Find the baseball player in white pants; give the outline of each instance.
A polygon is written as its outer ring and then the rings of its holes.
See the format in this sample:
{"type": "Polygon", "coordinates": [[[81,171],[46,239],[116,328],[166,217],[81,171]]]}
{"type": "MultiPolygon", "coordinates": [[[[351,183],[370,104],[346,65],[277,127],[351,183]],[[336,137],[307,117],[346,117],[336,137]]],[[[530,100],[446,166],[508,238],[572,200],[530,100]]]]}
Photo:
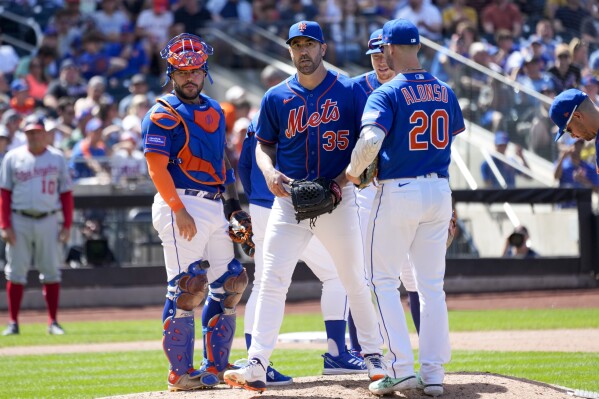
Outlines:
{"type": "Polygon", "coordinates": [[[399,74],[395,78],[372,93],[365,106],[360,137],[352,153],[351,163],[346,170],[347,179],[355,183],[359,182],[358,176],[378,155],[379,187],[374,202],[368,228],[366,251],[371,283],[376,297],[379,320],[387,347],[388,376],[369,385],[369,391],[378,395],[420,387],[426,395],[437,396],[443,394],[444,366],[450,359],[449,326],[443,286],[448,226],[452,216],[452,203],[448,175],[453,137],[466,129],[456,96],[448,85],[438,80],[421,68],[418,59],[420,36],[417,27],[407,19],[397,19],[385,23],[380,44],[388,65],[399,74]],[[419,337],[419,351],[420,371],[417,379],[414,370],[414,359],[399,294],[399,270],[396,259],[405,258],[409,253],[412,259],[414,274],[421,302],[421,327],[419,337]]]}
{"type": "MultiPolygon", "coordinates": [[[[327,353],[323,354],[323,375],[367,373],[363,360],[351,354],[346,348],[345,341],[346,320],[348,312],[347,296],[339,278],[332,259],[320,241],[313,236],[301,257],[323,284],[321,299],[321,305],[327,337],[328,349],[327,353]]],[[[250,349],[255,310],[263,273],[263,247],[267,224],[274,198],[267,185],[264,176],[256,163],[255,154],[257,142],[255,135],[255,127],[260,113],[257,113],[248,127],[247,134],[242,147],[238,165],[238,173],[249,201],[252,220],[255,248],[254,260],[255,268],[254,281],[251,294],[246,305],[245,320],[245,332],[247,348],[250,349]]],[[[281,385],[292,382],[292,378],[281,374],[270,365],[266,374],[266,385],[281,385]]]]}
{"type": "Polygon", "coordinates": [[[370,380],[382,379],[385,375],[380,346],[382,342],[373,308],[371,293],[363,274],[363,251],[354,186],[348,183],[343,172],[349,161],[359,128],[359,115],[366,99],[364,91],[347,77],[327,70],[322,61],[327,48],[320,25],[313,21],[301,21],[291,26],[287,42],[292,60],[298,73],[269,90],[263,98],[256,134],[259,143],[256,150],[256,159],[271,192],[276,196],[268,222],[264,244],[264,270],[258,299],[251,346],[248,352],[251,361],[245,368],[224,372],[225,383],[261,392],[266,389],[265,371],[276,342],[283,316],[285,299],[295,265],[313,235],[318,238],[332,257],[340,279],[347,293],[349,305],[352,311],[370,380]],[[286,187],[293,179],[305,178],[313,180],[319,177],[337,180],[342,189],[342,200],[334,211],[320,216],[316,221],[304,220],[298,223],[295,218],[295,210],[286,187]]]}

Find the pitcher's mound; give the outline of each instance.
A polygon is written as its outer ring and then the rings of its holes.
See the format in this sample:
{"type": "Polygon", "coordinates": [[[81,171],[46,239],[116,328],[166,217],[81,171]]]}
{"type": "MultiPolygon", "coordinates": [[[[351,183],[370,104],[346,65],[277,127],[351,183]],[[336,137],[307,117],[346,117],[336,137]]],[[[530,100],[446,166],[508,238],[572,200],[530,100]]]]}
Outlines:
{"type": "MultiPolygon", "coordinates": [[[[369,382],[365,375],[351,376],[319,376],[295,378],[293,384],[281,387],[270,387],[262,394],[220,385],[214,389],[186,392],[169,393],[164,391],[158,392],[151,392],[112,397],[112,398],[169,399],[173,398],[180,399],[192,398],[211,399],[265,399],[294,398],[331,399],[351,399],[378,398],[367,390],[369,382]]],[[[451,373],[446,376],[444,388],[445,392],[441,399],[534,399],[538,398],[547,399],[572,399],[565,389],[538,382],[488,373],[451,373]]],[[[393,395],[389,395],[384,397],[397,398],[419,399],[430,398],[420,390],[409,390],[393,395]]]]}

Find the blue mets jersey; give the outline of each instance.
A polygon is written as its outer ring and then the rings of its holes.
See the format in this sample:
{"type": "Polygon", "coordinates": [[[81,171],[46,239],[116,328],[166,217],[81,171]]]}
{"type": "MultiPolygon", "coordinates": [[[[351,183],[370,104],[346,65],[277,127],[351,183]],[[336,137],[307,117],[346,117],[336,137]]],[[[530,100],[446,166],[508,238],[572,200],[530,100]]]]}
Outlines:
{"type": "Polygon", "coordinates": [[[375,89],[381,86],[381,84],[378,79],[375,70],[368,72],[351,79],[362,87],[368,97],[375,89]]]}
{"type": "Polygon", "coordinates": [[[213,192],[223,191],[226,177],[224,160],[225,136],[225,119],[219,103],[205,95],[201,95],[202,103],[198,105],[182,103],[174,94],[168,94],[157,99],[158,103],[153,106],[144,117],[142,121],[142,138],[144,153],[154,152],[169,156],[168,170],[174,182],[176,188],[201,190],[213,192]]]}
{"type": "Polygon", "coordinates": [[[336,178],[350,162],[352,151],[359,136],[360,118],[367,98],[363,89],[349,78],[334,72],[328,71],[326,77],[320,85],[312,90],[306,89],[300,85],[296,74],[267,91],[262,101],[261,110],[255,135],[259,141],[265,144],[278,146],[276,163],[280,172],[293,179],[307,178],[312,179],[322,176],[329,178],[336,178]]]}
{"type": "Polygon", "coordinates": [[[274,201],[274,195],[269,189],[262,172],[259,168],[256,161],[255,153],[257,142],[255,135],[255,128],[259,115],[259,111],[252,119],[251,123],[248,127],[246,136],[243,143],[238,163],[238,174],[243,186],[245,194],[248,198],[249,203],[268,208],[271,208],[274,201]]]}
{"type": "Polygon", "coordinates": [[[436,173],[442,176],[448,176],[448,168],[450,163],[451,145],[454,136],[465,129],[462,113],[455,95],[448,85],[424,71],[397,75],[394,79],[378,88],[369,97],[362,118],[362,126],[375,125],[383,130],[386,135],[379,154],[379,169],[378,176],[380,180],[419,176],[430,173],[436,173]]]}

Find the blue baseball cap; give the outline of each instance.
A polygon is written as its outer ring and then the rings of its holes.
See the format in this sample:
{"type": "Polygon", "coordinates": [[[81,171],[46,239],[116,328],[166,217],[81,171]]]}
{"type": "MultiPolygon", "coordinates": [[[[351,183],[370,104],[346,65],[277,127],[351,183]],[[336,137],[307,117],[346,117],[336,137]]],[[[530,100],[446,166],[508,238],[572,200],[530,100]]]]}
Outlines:
{"type": "Polygon", "coordinates": [[[558,132],[554,141],[558,141],[563,134],[566,133],[566,128],[571,120],[574,113],[580,104],[587,98],[587,94],[577,89],[569,89],[556,96],[549,110],[550,119],[558,126],[558,132]]]}
{"type": "Polygon", "coordinates": [[[382,52],[380,46],[381,45],[375,45],[374,43],[380,42],[381,38],[382,40],[383,29],[378,29],[371,33],[368,43],[368,50],[365,54],[369,54],[380,53],[382,52]]]}
{"type": "Polygon", "coordinates": [[[413,23],[405,19],[396,19],[387,22],[384,24],[382,38],[379,42],[375,42],[374,45],[386,45],[390,44],[397,45],[416,45],[420,43],[420,37],[418,29],[413,23]]]}
{"type": "Polygon", "coordinates": [[[15,80],[11,82],[11,90],[14,92],[19,92],[29,90],[29,87],[26,81],[22,79],[15,79],[15,80]]]}
{"type": "Polygon", "coordinates": [[[507,145],[509,142],[509,136],[506,132],[502,131],[498,131],[495,133],[495,137],[494,141],[495,145],[507,145]]]}
{"type": "Polygon", "coordinates": [[[288,45],[295,37],[307,37],[315,40],[321,43],[325,43],[322,30],[318,23],[313,21],[300,21],[290,27],[289,32],[288,40],[286,42],[288,45]]]}

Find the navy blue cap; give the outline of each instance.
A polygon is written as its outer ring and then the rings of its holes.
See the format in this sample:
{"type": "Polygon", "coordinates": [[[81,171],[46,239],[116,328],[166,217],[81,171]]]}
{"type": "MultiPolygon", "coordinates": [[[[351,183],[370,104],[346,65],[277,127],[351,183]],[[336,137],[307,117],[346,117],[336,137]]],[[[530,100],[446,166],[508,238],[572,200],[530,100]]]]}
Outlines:
{"type": "Polygon", "coordinates": [[[587,94],[577,89],[569,89],[556,96],[550,108],[549,113],[551,119],[558,127],[558,132],[554,141],[558,141],[561,136],[566,133],[565,129],[571,120],[574,113],[580,104],[587,98],[587,94]]]}
{"type": "Polygon", "coordinates": [[[296,37],[307,37],[315,40],[321,43],[325,43],[322,30],[318,23],[313,21],[300,21],[290,27],[289,32],[288,40],[285,42],[288,44],[296,37]]]}
{"type": "Polygon", "coordinates": [[[27,117],[24,122],[24,126],[23,131],[25,132],[33,130],[41,130],[45,131],[45,120],[42,116],[34,114],[32,114],[27,117]]]}
{"type": "Polygon", "coordinates": [[[383,33],[381,41],[373,43],[376,45],[386,45],[390,44],[397,45],[416,45],[420,43],[420,38],[418,28],[411,22],[405,19],[395,19],[385,23],[383,27],[383,33]]]}
{"type": "Polygon", "coordinates": [[[381,53],[382,51],[380,47],[380,45],[374,45],[382,39],[383,29],[378,29],[371,33],[368,43],[368,51],[366,52],[367,56],[368,54],[381,53]]]}

